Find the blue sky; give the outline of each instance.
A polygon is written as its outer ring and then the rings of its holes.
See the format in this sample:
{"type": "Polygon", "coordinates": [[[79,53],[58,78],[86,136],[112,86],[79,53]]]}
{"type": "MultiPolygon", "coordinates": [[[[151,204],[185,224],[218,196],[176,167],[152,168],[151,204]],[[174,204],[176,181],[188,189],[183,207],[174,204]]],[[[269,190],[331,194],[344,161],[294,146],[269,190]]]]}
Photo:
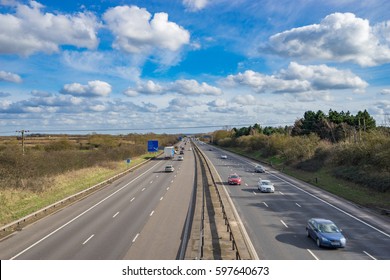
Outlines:
{"type": "Polygon", "coordinates": [[[116,0],[34,1],[0,0],[0,135],[11,135],[22,129],[38,133],[91,133],[147,133],[208,132],[227,126],[235,126],[259,123],[263,126],[291,125],[308,110],[324,110],[349,111],[353,114],[366,109],[376,120],[378,125],[384,124],[390,112],[390,2],[386,0],[359,1],[349,0],[318,1],[314,0],[279,1],[269,0],[178,0],[120,1],[116,0]]]}

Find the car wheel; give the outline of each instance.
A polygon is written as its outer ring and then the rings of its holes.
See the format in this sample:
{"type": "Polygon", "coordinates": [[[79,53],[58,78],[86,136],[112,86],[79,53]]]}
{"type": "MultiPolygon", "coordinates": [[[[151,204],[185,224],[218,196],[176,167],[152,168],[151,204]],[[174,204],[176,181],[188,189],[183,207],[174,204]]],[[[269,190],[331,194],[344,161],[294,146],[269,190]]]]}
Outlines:
{"type": "Polygon", "coordinates": [[[306,229],[307,238],[308,237],[310,237],[310,234],[308,229],[306,229]]]}
{"type": "Polygon", "coordinates": [[[317,238],[316,241],[317,246],[320,247],[321,247],[321,243],[319,238],[317,238]]]}

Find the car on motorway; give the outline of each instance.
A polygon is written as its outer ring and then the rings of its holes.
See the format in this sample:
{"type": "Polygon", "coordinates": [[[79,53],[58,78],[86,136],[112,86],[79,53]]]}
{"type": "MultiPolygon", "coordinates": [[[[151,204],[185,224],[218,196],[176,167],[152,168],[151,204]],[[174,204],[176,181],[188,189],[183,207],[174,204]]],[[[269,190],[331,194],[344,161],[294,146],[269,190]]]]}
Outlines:
{"type": "Polygon", "coordinates": [[[231,185],[241,185],[242,180],[240,176],[236,174],[230,174],[228,178],[228,184],[231,185]]]}
{"type": "Polygon", "coordinates": [[[264,180],[260,178],[258,184],[258,189],[260,192],[273,193],[274,193],[275,189],[273,183],[269,180],[264,180]]]}
{"type": "Polygon", "coordinates": [[[173,165],[166,165],[165,168],[165,172],[173,172],[174,170],[174,169],[173,165]]]}
{"type": "Polygon", "coordinates": [[[265,173],[266,170],[265,170],[264,166],[260,165],[256,165],[255,168],[255,172],[258,173],[265,173]]]}
{"type": "Polygon", "coordinates": [[[181,155],[179,155],[177,159],[179,161],[183,161],[184,159],[185,158],[181,155]]]}
{"type": "Polygon", "coordinates": [[[227,159],[227,155],[221,155],[220,158],[223,159],[227,159]]]}
{"type": "Polygon", "coordinates": [[[346,237],[342,234],[340,229],[330,220],[325,219],[321,218],[312,218],[307,221],[306,230],[307,236],[315,240],[318,247],[325,246],[323,247],[340,248],[344,248],[346,245],[346,237]]]}

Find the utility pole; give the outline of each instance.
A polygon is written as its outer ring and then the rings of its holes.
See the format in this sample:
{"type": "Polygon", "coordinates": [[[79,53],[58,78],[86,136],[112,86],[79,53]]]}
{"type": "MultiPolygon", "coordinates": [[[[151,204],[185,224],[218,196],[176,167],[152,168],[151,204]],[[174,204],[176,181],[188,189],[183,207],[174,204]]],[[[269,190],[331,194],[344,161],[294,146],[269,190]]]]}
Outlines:
{"type": "Polygon", "coordinates": [[[29,132],[29,130],[20,130],[15,132],[21,133],[22,137],[22,152],[23,156],[25,154],[24,143],[24,136],[25,132],[29,132]]]}

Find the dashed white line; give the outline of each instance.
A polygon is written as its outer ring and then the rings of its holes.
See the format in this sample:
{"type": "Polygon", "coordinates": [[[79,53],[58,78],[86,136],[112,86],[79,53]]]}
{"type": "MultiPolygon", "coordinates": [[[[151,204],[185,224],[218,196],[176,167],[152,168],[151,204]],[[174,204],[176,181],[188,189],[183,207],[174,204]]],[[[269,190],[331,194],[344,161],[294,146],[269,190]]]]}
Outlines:
{"type": "Polygon", "coordinates": [[[150,181],[150,184],[154,183],[153,182],[153,181],[154,180],[150,181]]]}
{"type": "Polygon", "coordinates": [[[129,201],[132,202],[135,200],[135,197],[134,197],[129,201]]]}
{"type": "Polygon", "coordinates": [[[153,210],[150,214],[151,217],[154,213],[154,212],[153,210]]]}
{"type": "Polygon", "coordinates": [[[249,184],[245,183],[245,186],[248,187],[248,185],[249,184]]]}
{"type": "Polygon", "coordinates": [[[299,205],[301,204],[295,203],[297,206],[301,208],[303,206],[299,205]]]}
{"type": "Polygon", "coordinates": [[[258,195],[257,194],[254,190],[253,193],[254,195],[258,195]]]}
{"type": "Polygon", "coordinates": [[[287,224],[282,220],[280,220],[283,225],[287,228],[288,228],[287,224]]]}
{"type": "Polygon", "coordinates": [[[282,195],[284,195],[284,193],[280,191],[278,192],[282,195]]]}
{"type": "Polygon", "coordinates": [[[163,196],[162,198],[161,196],[160,201],[163,200],[163,196]]]}
{"type": "Polygon", "coordinates": [[[146,188],[145,187],[140,191],[143,192],[146,188]]]}
{"type": "Polygon", "coordinates": [[[269,207],[266,202],[263,202],[263,204],[267,207],[269,207]]]}
{"type": "Polygon", "coordinates": [[[374,260],[375,260],[377,259],[365,251],[362,252],[374,260]]]}
{"type": "Polygon", "coordinates": [[[93,233],[91,236],[82,243],[84,245],[91,239],[95,236],[94,235],[93,233]]]}
{"type": "Polygon", "coordinates": [[[115,218],[119,213],[118,211],[114,216],[113,214],[113,218],[115,218]]]}
{"type": "Polygon", "coordinates": [[[167,187],[166,190],[169,190],[170,187],[167,187]]]}
{"type": "Polygon", "coordinates": [[[132,241],[132,243],[134,243],[138,237],[139,235],[139,234],[138,232],[132,241]]]}
{"type": "Polygon", "coordinates": [[[319,258],[309,249],[306,250],[317,260],[319,260],[319,258]]]}

